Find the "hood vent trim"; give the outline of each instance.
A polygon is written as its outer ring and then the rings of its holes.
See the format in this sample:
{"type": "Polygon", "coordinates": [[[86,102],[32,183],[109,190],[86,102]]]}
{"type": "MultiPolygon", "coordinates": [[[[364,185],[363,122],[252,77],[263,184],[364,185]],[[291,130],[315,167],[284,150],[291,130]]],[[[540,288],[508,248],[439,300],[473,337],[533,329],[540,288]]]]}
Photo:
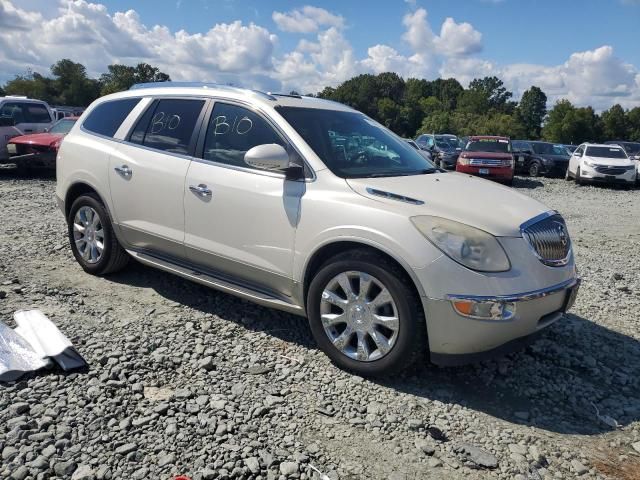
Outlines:
{"type": "Polygon", "coordinates": [[[416,199],[398,194],[368,187],[367,186],[366,190],[369,194],[393,200],[399,201],[416,205],[422,205],[426,202],[416,199]]]}

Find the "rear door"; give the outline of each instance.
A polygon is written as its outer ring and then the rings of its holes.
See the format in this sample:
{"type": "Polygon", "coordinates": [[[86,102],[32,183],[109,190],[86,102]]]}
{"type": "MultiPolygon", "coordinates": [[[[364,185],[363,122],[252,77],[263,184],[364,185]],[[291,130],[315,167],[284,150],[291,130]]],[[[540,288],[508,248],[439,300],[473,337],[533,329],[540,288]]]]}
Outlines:
{"type": "Polygon", "coordinates": [[[184,186],[186,174],[194,151],[198,128],[205,110],[207,100],[199,98],[161,98],[152,101],[124,142],[118,146],[117,153],[111,156],[109,174],[112,202],[116,219],[125,240],[131,247],[181,259],[184,255],[184,186]]]}

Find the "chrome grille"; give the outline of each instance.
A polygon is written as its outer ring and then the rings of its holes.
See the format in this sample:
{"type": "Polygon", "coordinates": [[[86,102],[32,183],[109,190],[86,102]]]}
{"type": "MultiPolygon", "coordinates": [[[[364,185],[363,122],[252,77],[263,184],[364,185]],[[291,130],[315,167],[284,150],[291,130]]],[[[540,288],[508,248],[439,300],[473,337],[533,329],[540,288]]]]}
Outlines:
{"type": "Polygon", "coordinates": [[[540,261],[546,265],[553,266],[560,266],[568,263],[571,249],[571,243],[564,219],[559,214],[555,214],[534,222],[527,222],[522,230],[523,237],[531,247],[540,261]]]}
{"type": "Polygon", "coordinates": [[[481,166],[502,166],[502,160],[496,159],[476,159],[472,158],[469,162],[470,165],[481,166]]]}
{"type": "Polygon", "coordinates": [[[627,169],[623,167],[619,167],[599,166],[595,166],[594,168],[597,172],[601,174],[616,175],[620,175],[625,173],[627,169]]]}

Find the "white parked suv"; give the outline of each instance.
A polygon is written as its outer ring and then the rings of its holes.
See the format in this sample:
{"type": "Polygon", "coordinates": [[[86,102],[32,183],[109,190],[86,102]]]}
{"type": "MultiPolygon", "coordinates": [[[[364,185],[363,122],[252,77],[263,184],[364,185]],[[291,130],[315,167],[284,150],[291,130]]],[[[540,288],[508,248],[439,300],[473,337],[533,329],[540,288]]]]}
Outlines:
{"type": "Polygon", "coordinates": [[[0,97],[0,164],[9,162],[9,153],[7,149],[7,144],[10,139],[17,136],[43,132],[52,125],[54,118],[53,113],[46,102],[29,98],[22,96],[8,96],[4,97],[0,97]]]}
{"type": "Polygon", "coordinates": [[[568,168],[565,176],[566,180],[574,179],[577,184],[582,184],[596,182],[615,183],[633,186],[636,181],[636,163],[630,159],[624,149],[618,145],[583,143],[573,153],[570,158],[568,168]]]}
{"type": "Polygon", "coordinates": [[[560,317],[573,304],[578,284],[569,236],[563,218],[540,203],[509,188],[462,174],[442,172],[402,139],[363,114],[341,104],[316,98],[271,94],[223,86],[172,85],[145,86],[98,99],[87,110],[63,141],[57,161],[57,199],[68,223],[68,236],[76,259],[85,271],[99,276],[122,269],[129,258],[264,305],[307,317],[318,345],[338,366],[366,375],[384,374],[406,366],[427,350],[433,363],[460,364],[517,348],[560,317]]]}

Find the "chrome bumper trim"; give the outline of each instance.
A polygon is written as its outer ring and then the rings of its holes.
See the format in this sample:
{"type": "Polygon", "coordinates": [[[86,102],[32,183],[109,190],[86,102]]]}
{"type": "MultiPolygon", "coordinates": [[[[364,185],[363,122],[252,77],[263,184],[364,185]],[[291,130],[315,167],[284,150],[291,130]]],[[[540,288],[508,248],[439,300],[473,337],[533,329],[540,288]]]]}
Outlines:
{"type": "Polygon", "coordinates": [[[523,293],[508,295],[486,296],[463,295],[455,294],[450,294],[446,296],[446,300],[464,300],[480,302],[494,301],[495,302],[517,302],[533,300],[545,297],[576,286],[581,283],[581,279],[575,277],[566,281],[556,285],[542,289],[523,293]]]}

